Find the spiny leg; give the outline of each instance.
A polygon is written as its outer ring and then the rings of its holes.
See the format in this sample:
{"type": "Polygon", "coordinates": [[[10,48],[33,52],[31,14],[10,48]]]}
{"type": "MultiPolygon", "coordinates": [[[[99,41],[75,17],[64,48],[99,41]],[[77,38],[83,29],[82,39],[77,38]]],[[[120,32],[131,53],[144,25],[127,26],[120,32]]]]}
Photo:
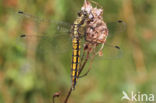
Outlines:
{"type": "Polygon", "coordinates": [[[89,67],[87,71],[87,72],[80,76],[78,77],[81,78],[87,76],[91,69],[91,66],[95,57],[95,55],[93,55],[93,57],[91,59],[89,67]]]}
{"type": "Polygon", "coordinates": [[[80,67],[81,67],[83,60],[84,62],[85,51],[84,49],[80,62],[80,67]]]}
{"type": "MultiPolygon", "coordinates": [[[[81,78],[87,76],[91,69],[91,66],[96,55],[95,51],[92,53],[93,55],[91,58],[89,67],[87,71],[87,72],[80,76],[78,77],[81,78]]],[[[93,49],[94,51],[96,47],[95,44],[93,49]]]]}
{"type": "Polygon", "coordinates": [[[87,52],[87,54],[85,60],[81,66],[79,72],[78,77],[79,77],[86,64],[89,59],[89,56],[90,52],[87,52]]]}
{"type": "MultiPolygon", "coordinates": [[[[86,46],[84,46],[83,52],[81,57],[80,64],[80,68],[82,67],[82,64],[85,58],[86,57],[87,57],[86,51],[87,52],[89,51],[87,50],[88,48],[87,44],[86,46]],[[85,56],[85,54],[86,54],[86,55],[85,56]]],[[[79,70],[80,70],[80,69],[79,69],[79,70]]]]}

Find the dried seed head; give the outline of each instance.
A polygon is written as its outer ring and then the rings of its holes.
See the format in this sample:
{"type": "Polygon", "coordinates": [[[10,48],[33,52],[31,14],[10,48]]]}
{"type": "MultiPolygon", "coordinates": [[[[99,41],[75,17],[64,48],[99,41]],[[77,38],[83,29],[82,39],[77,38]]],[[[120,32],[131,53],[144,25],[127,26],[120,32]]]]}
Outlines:
{"type": "Polygon", "coordinates": [[[84,4],[82,8],[81,9],[82,11],[86,11],[89,15],[92,9],[92,7],[91,3],[86,0],[84,0],[84,4]]]}
{"type": "Polygon", "coordinates": [[[95,19],[94,21],[89,23],[87,28],[86,31],[86,40],[90,42],[99,43],[105,43],[108,33],[108,30],[106,24],[102,21],[97,20],[99,19],[95,19]]]}
{"type": "MultiPolygon", "coordinates": [[[[92,7],[91,3],[86,0],[85,1],[83,7],[81,9],[82,12],[87,12],[88,14],[88,20],[86,28],[86,35],[85,39],[86,39],[85,47],[88,47],[84,49],[87,50],[90,52],[94,51],[92,50],[95,49],[98,44],[104,44],[106,41],[106,39],[108,35],[108,31],[106,23],[103,20],[103,16],[102,18],[103,13],[103,9],[95,7],[92,7]]],[[[98,52],[99,56],[102,56],[102,51],[100,51],[98,52]]]]}
{"type": "Polygon", "coordinates": [[[88,42],[100,44],[98,43],[105,43],[106,41],[106,39],[108,35],[108,31],[107,26],[103,20],[102,13],[103,15],[103,10],[101,9],[95,8],[97,7],[93,8],[91,4],[91,3],[85,0],[83,7],[80,9],[83,11],[87,11],[88,15],[89,15],[89,19],[93,19],[92,20],[88,22],[86,30],[86,39],[88,42]]]}
{"type": "Polygon", "coordinates": [[[91,11],[95,18],[96,17],[99,18],[97,17],[102,17],[103,11],[102,9],[93,8],[91,11]]]}

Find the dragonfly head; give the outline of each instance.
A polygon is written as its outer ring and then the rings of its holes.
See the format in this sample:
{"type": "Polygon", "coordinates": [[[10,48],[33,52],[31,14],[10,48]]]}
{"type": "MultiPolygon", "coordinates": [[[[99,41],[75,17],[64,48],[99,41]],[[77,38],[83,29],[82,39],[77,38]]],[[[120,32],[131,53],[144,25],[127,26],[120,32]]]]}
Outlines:
{"type": "Polygon", "coordinates": [[[85,11],[80,11],[79,13],[78,11],[78,16],[85,19],[89,17],[88,13],[85,11]]]}

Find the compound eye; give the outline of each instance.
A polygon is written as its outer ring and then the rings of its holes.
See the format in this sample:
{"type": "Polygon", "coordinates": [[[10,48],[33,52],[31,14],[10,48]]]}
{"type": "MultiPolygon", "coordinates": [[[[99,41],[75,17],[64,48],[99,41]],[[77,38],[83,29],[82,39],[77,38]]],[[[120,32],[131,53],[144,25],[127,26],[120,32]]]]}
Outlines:
{"type": "Polygon", "coordinates": [[[88,17],[86,13],[84,13],[84,17],[88,17]]]}
{"type": "Polygon", "coordinates": [[[78,12],[77,15],[80,16],[81,16],[81,12],[78,12]]]}

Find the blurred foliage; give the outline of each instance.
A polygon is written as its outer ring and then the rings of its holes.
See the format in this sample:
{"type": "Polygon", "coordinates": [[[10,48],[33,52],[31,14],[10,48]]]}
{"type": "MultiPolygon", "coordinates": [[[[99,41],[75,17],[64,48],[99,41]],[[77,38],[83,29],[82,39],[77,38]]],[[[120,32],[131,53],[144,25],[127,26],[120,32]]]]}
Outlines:
{"type": "MultiPolygon", "coordinates": [[[[70,76],[71,54],[71,44],[62,45],[62,48],[65,48],[65,53],[61,53],[61,50],[58,51],[46,45],[51,45],[44,41],[44,42],[37,39],[29,40],[21,41],[19,37],[20,33],[37,34],[47,33],[52,36],[59,35],[54,28],[54,23],[42,23],[33,21],[32,19],[22,18],[17,13],[18,10],[22,10],[37,17],[46,19],[47,20],[63,21],[72,24],[76,17],[78,12],[83,4],[83,0],[1,0],[0,3],[0,103],[51,103],[52,95],[56,92],[61,91],[61,97],[55,101],[58,103],[62,103],[71,84],[70,76]],[[42,45],[43,49],[38,49],[38,45],[42,45]]],[[[123,51],[123,58],[112,60],[98,60],[98,57],[93,63],[91,72],[86,77],[79,80],[76,89],[72,94],[68,103],[121,103],[122,92],[123,90],[129,92],[133,91],[145,93],[152,93],[156,94],[156,55],[156,34],[155,36],[156,28],[156,9],[156,0],[96,0],[99,4],[103,6],[104,12],[103,16],[105,21],[109,22],[121,19],[125,21],[127,26],[126,31],[122,33],[118,32],[114,32],[113,37],[108,42],[120,45],[123,51]]],[[[60,41],[59,44],[64,44],[66,41],[60,41]]],[[[57,42],[57,38],[56,40],[53,42],[57,42]]]]}

